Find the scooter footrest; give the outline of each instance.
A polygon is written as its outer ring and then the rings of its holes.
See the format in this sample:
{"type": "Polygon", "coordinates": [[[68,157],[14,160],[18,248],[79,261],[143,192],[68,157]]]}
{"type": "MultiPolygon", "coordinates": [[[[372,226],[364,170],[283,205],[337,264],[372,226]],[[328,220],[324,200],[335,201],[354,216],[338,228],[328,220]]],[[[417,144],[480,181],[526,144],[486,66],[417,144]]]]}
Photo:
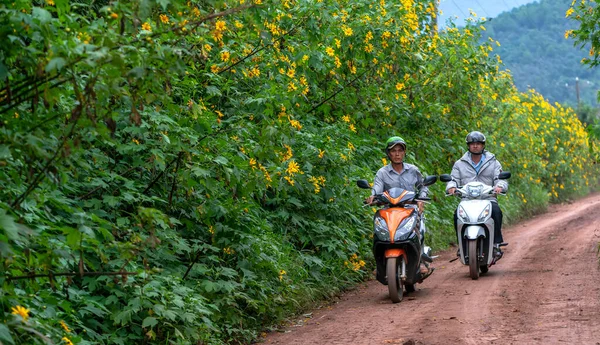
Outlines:
{"type": "Polygon", "coordinates": [[[426,254],[425,253],[421,254],[421,256],[422,260],[429,263],[433,262],[433,258],[432,258],[426,254]]]}
{"type": "Polygon", "coordinates": [[[501,242],[503,243],[499,243],[498,246],[499,247],[507,246],[509,244],[505,242],[501,242]]]}

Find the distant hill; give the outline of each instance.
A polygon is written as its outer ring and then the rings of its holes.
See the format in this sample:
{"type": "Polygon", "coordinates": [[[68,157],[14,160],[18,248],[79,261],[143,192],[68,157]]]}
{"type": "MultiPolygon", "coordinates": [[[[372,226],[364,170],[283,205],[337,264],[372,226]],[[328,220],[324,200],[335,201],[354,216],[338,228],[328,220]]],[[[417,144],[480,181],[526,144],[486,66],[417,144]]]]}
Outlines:
{"type": "Polygon", "coordinates": [[[505,65],[512,72],[516,86],[523,91],[529,88],[534,88],[550,101],[577,106],[576,78],[580,79],[577,84],[581,101],[597,107],[598,103],[596,95],[600,85],[600,68],[590,69],[580,64],[581,59],[587,56],[587,50],[581,50],[573,45],[573,40],[564,38],[565,30],[577,28],[577,22],[564,17],[566,12],[572,0],[542,0],[513,9],[509,12],[502,13],[485,24],[484,40],[491,37],[501,43],[501,47],[494,47],[494,53],[499,54],[505,65]]]}
{"type": "Polygon", "coordinates": [[[479,17],[493,18],[497,16],[501,13],[523,5],[529,3],[536,1],[537,0],[440,0],[439,8],[442,12],[438,19],[439,26],[443,27],[448,19],[453,19],[457,26],[464,26],[464,20],[470,16],[469,9],[473,10],[479,17]]]}

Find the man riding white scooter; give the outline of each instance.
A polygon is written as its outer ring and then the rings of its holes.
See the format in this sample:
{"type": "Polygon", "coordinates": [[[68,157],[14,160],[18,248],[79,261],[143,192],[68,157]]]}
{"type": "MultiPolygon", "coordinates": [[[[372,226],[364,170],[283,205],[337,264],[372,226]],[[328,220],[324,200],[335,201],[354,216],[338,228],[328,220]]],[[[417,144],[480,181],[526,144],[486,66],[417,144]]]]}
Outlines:
{"type": "MultiPolygon", "coordinates": [[[[506,193],[508,186],[508,181],[499,179],[499,175],[502,170],[501,164],[491,152],[485,150],[486,137],[481,132],[473,131],[467,135],[466,140],[468,151],[454,164],[451,174],[453,180],[447,183],[446,190],[447,194],[454,194],[457,186],[461,186],[474,181],[481,182],[486,185],[493,186],[495,194],[491,194],[488,199],[492,202],[492,212],[491,216],[494,221],[494,256],[500,258],[502,254],[500,247],[506,245],[503,241],[501,230],[502,224],[502,212],[498,204],[496,194],[502,193],[506,193]]],[[[456,229],[457,221],[457,214],[455,210],[454,219],[454,224],[456,229]]]]}

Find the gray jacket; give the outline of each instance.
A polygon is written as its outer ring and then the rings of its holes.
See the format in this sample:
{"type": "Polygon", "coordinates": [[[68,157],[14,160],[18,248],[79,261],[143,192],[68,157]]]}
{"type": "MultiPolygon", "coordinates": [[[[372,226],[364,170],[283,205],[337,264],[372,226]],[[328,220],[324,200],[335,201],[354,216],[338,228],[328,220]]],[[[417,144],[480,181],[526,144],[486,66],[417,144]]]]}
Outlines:
{"type": "MultiPolygon", "coordinates": [[[[403,170],[400,174],[394,170],[391,164],[385,166],[378,170],[376,174],[372,189],[372,195],[379,194],[394,187],[399,187],[409,191],[416,191],[415,185],[422,183],[423,177],[418,168],[414,165],[406,163],[403,163],[403,170]]],[[[426,197],[428,193],[428,187],[423,187],[419,196],[422,197],[426,197]]]]}
{"type": "MultiPolygon", "coordinates": [[[[502,188],[503,192],[508,191],[508,181],[498,179],[499,172],[502,172],[502,167],[500,163],[492,152],[485,151],[485,157],[478,174],[472,165],[470,152],[466,152],[453,166],[451,174],[455,181],[448,182],[446,188],[446,193],[451,188],[456,188],[457,184],[461,186],[474,181],[481,182],[487,185],[495,187],[497,186],[502,188]]],[[[494,195],[489,198],[491,200],[495,200],[496,196],[494,195]]]]}

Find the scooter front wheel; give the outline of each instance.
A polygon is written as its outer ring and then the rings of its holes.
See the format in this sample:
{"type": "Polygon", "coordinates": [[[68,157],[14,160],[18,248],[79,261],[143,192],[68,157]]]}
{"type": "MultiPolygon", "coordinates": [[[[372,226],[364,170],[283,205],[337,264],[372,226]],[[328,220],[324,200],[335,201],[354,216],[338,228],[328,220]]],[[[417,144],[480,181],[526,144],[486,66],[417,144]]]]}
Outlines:
{"type": "Polygon", "coordinates": [[[403,292],[402,281],[399,275],[399,269],[402,265],[404,259],[401,255],[400,257],[391,257],[387,259],[387,265],[386,269],[389,295],[393,303],[398,303],[402,300],[403,296],[403,292]]]}
{"type": "Polygon", "coordinates": [[[478,248],[478,239],[473,240],[468,240],[468,248],[469,264],[469,268],[470,276],[472,280],[477,280],[479,277],[479,271],[478,248]]]}

